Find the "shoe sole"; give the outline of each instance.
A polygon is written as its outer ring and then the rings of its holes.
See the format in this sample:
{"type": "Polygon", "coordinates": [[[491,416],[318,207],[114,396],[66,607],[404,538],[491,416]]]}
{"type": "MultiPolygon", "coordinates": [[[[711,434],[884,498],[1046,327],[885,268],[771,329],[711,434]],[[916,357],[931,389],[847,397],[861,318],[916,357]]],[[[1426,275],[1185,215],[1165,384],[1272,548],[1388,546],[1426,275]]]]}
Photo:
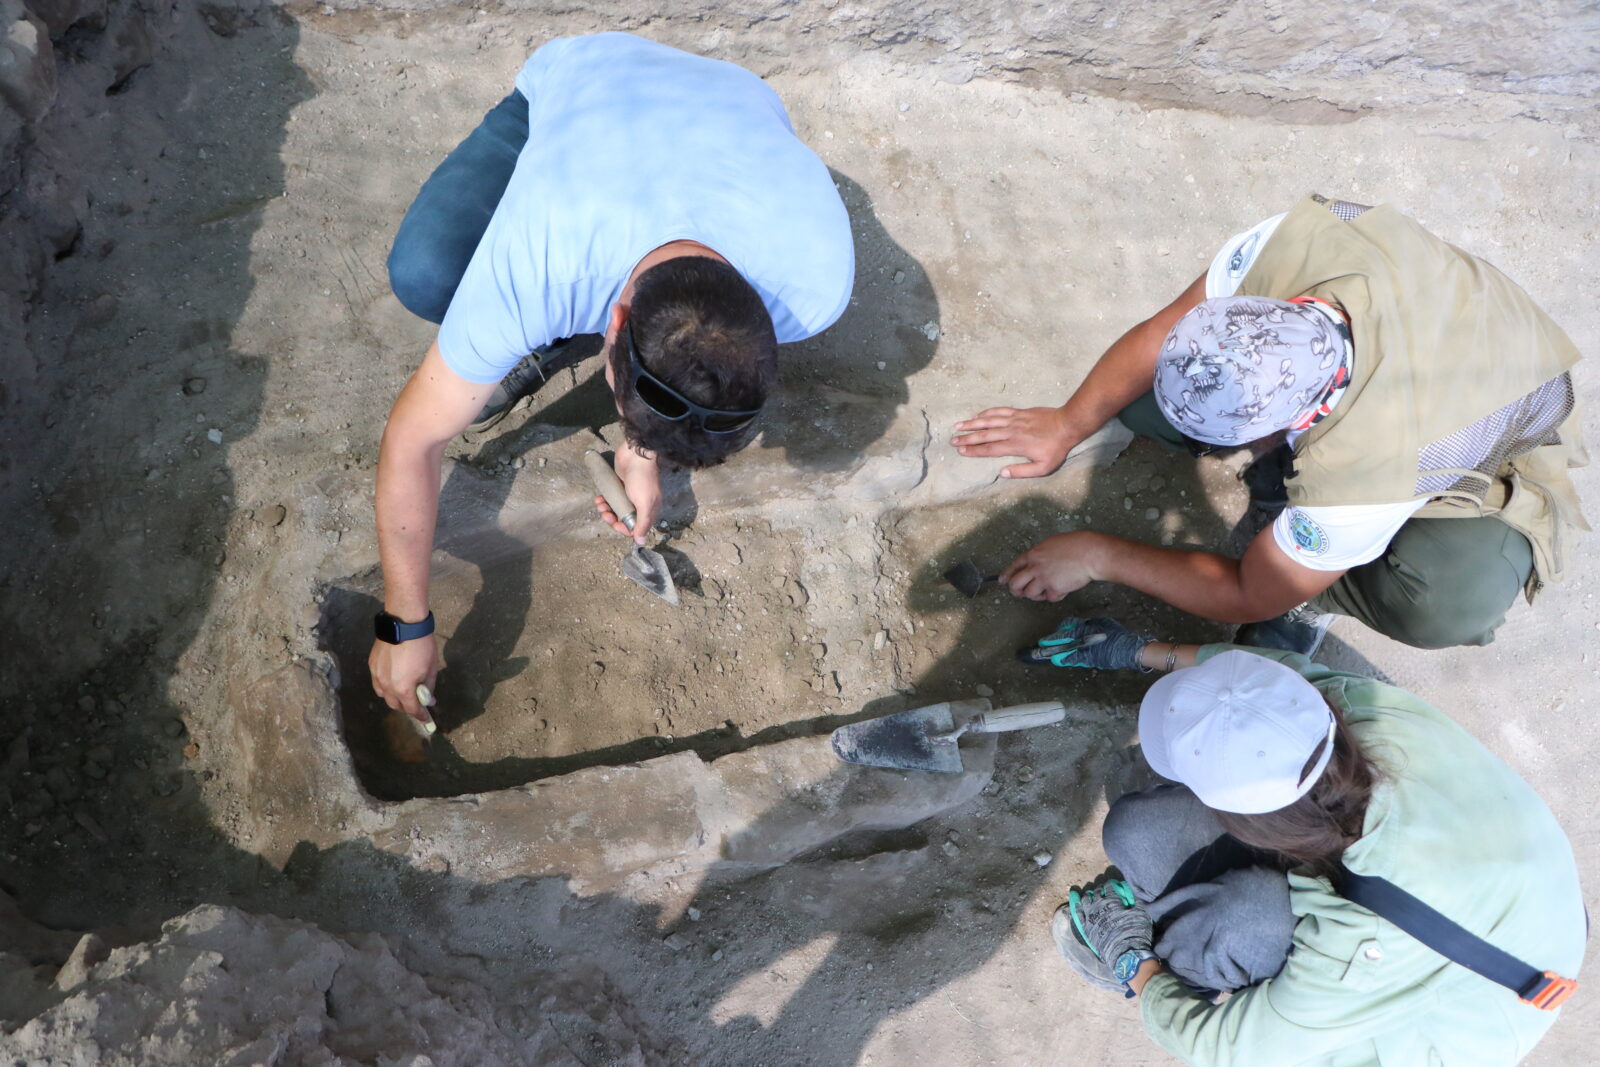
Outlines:
{"type": "Polygon", "coordinates": [[[1067,904],[1062,904],[1052,916],[1051,925],[1052,937],[1061,955],[1075,972],[1095,986],[1114,992],[1123,992],[1123,987],[1115,979],[1106,965],[1079,938],[1067,904]]]}

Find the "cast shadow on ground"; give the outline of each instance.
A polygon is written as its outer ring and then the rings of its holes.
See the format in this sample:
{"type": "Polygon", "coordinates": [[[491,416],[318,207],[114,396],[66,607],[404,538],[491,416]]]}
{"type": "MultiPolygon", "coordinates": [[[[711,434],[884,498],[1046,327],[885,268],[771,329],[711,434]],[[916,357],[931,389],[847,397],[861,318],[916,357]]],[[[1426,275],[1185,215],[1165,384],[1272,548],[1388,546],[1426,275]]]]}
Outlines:
{"type": "Polygon", "coordinates": [[[241,11],[181,6],[144,26],[126,5],[112,7],[115,31],[99,32],[105,20],[80,19],[70,31],[58,114],[69,127],[50,134],[97,153],[81,162],[113,177],[94,183],[79,239],[44,274],[41,301],[50,309],[27,340],[44,375],[38,384],[97,407],[94,433],[69,420],[61,434],[81,454],[60,456],[41,438],[26,458],[75,518],[48,547],[9,555],[6,567],[61,568],[63,593],[34,611],[4,613],[32,637],[72,634],[37,655],[8,635],[0,682],[8,701],[11,755],[32,752],[41,787],[25,794],[14,780],[13,818],[0,820],[0,878],[30,914],[45,922],[82,928],[130,921],[249,891],[257,877],[255,857],[211,865],[209,849],[222,846],[188,758],[187,710],[169,685],[182,658],[211,636],[200,629],[222,580],[236,485],[227,450],[205,440],[206,426],[223,427],[230,442],[254,433],[264,402],[272,356],[241,349],[233,331],[254,291],[252,246],[268,205],[285,192],[284,126],[316,87],[294,61],[299,26],[271,5],[241,11]],[[117,64],[123,36],[142,44],[144,61],[133,74],[89,102],[65,95],[85,90],[74,63],[117,64]],[[77,330],[58,352],[46,327],[77,322],[77,330]],[[77,315],[85,293],[98,293],[102,316],[77,315]],[[130,574],[141,582],[127,602],[112,599],[130,574]],[[88,596],[106,615],[91,629],[83,607],[88,596]],[[187,424],[199,447],[173,442],[187,424]],[[181,257],[170,247],[175,232],[184,235],[181,257]],[[132,422],[134,445],[121,446],[132,422]]]}

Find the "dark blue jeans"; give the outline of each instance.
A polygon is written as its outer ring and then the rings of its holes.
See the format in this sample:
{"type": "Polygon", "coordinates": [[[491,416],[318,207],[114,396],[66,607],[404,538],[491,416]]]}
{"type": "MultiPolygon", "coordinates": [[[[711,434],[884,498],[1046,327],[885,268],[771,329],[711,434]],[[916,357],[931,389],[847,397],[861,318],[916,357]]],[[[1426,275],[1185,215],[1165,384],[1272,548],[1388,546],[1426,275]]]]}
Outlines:
{"type": "Polygon", "coordinates": [[[515,90],[485,115],[481,123],[443,160],[424,183],[400,225],[387,264],[392,289],[403,306],[425,320],[440,323],[503,194],[528,136],[528,102],[520,92],[515,90]]]}

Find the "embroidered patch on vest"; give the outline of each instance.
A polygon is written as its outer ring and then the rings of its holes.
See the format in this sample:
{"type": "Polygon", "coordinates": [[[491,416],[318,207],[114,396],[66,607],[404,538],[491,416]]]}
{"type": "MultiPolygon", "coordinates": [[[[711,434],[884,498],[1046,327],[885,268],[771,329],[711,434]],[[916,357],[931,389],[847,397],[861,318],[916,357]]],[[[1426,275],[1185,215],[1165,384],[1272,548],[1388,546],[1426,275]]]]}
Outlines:
{"type": "Polygon", "coordinates": [[[1289,524],[1292,537],[1297,547],[1307,555],[1320,556],[1326,554],[1330,547],[1328,538],[1323,528],[1314,520],[1305,515],[1299,508],[1292,509],[1289,524]]]}

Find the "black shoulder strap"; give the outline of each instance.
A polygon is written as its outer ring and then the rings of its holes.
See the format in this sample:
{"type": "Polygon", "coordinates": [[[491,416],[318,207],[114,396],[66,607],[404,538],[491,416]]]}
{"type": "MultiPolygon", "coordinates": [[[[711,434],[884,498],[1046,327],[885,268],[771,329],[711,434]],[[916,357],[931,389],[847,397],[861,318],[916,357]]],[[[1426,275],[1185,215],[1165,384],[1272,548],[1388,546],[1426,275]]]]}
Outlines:
{"type": "Polygon", "coordinates": [[[1542,1010],[1554,1010],[1562,1004],[1578,984],[1549,971],[1542,972],[1482,939],[1386,879],[1343,871],[1340,891],[1347,899],[1370,910],[1446,958],[1516,993],[1520,999],[1542,1010]]]}

